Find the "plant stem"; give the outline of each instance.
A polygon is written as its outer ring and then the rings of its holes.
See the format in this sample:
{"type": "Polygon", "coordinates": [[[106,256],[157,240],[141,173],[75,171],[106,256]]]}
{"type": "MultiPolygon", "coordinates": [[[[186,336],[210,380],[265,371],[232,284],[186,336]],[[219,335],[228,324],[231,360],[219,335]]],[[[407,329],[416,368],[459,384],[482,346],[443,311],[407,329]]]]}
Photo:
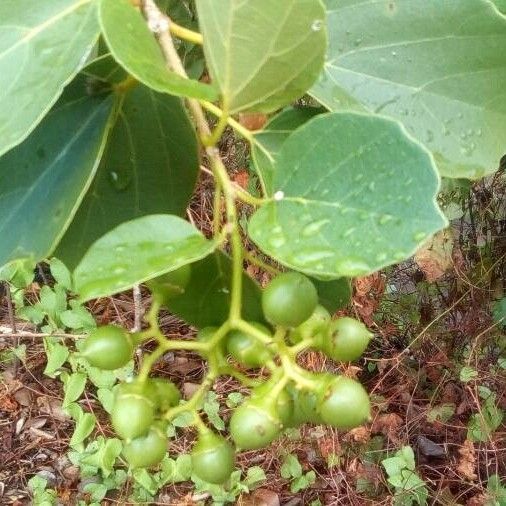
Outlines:
{"type": "Polygon", "coordinates": [[[268,264],[258,257],[245,249],[244,252],[244,256],[247,261],[274,275],[278,275],[281,271],[274,267],[268,264]]]}
{"type": "Polygon", "coordinates": [[[240,330],[246,333],[257,340],[266,345],[272,345],[273,341],[272,337],[257,328],[249,323],[241,319],[242,320],[232,321],[231,323],[232,327],[238,330],[240,330]]]}
{"type": "MultiPolygon", "coordinates": [[[[234,130],[251,143],[254,143],[254,134],[231,117],[227,115],[226,121],[234,130]]],[[[200,101],[201,106],[209,112],[218,117],[218,118],[222,118],[224,115],[224,111],[215,105],[210,102],[206,101],[200,101]]]]}
{"type": "MultiPolygon", "coordinates": [[[[200,103],[194,99],[188,99],[187,102],[193,117],[203,145],[206,146],[206,150],[214,176],[221,186],[225,199],[227,219],[231,241],[233,267],[230,312],[230,320],[240,318],[241,310],[242,278],[242,244],[238,226],[237,215],[235,207],[235,194],[232,184],[222,161],[218,150],[215,146],[207,144],[213,137],[200,103]]],[[[168,31],[163,31],[158,34],[158,40],[165,58],[167,62],[174,72],[182,77],[188,77],[173,42],[171,35],[168,31]]]]}
{"type": "Polygon", "coordinates": [[[309,340],[304,340],[300,342],[295,345],[288,348],[292,356],[295,357],[300,353],[304,351],[312,346],[314,342],[314,339],[307,339],[309,340]]]}
{"type": "Polygon", "coordinates": [[[189,400],[185,403],[169,409],[164,415],[164,418],[170,421],[183,412],[195,410],[205,395],[211,387],[215,379],[215,376],[209,373],[208,373],[203,382],[198,389],[189,400]]]}
{"type": "Polygon", "coordinates": [[[213,233],[215,236],[219,233],[221,224],[221,206],[222,192],[221,185],[219,181],[215,180],[215,190],[213,200],[213,233]]]}
{"type": "Polygon", "coordinates": [[[195,44],[202,45],[203,43],[203,39],[202,34],[191,30],[181,26],[177,24],[171,20],[170,24],[169,29],[172,35],[178,38],[195,44]]]}
{"type": "Polygon", "coordinates": [[[215,147],[221,138],[226,127],[228,123],[228,114],[226,105],[222,110],[222,114],[219,118],[219,120],[214,130],[209,138],[203,139],[204,146],[215,147]]]}

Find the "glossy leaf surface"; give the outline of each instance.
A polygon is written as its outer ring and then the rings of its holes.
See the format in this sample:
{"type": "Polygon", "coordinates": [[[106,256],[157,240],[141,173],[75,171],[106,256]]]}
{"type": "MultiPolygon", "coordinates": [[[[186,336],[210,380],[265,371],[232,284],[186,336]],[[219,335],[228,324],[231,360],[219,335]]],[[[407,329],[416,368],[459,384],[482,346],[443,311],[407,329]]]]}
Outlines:
{"type": "Polygon", "coordinates": [[[66,234],[61,241],[57,254],[68,266],[75,267],[93,241],[123,222],[146,215],[159,213],[180,214],[184,212],[194,188],[198,172],[199,164],[195,133],[181,102],[178,98],[156,92],[139,84],[124,97],[103,158],[94,181],[66,234]]]}
{"type": "Polygon", "coordinates": [[[319,303],[331,313],[332,313],[347,306],[351,302],[352,291],[351,284],[349,280],[345,278],[341,278],[336,280],[326,281],[312,279],[313,282],[316,287],[318,293],[319,303]]]}
{"type": "Polygon", "coordinates": [[[366,110],[400,120],[411,134],[433,152],[441,175],[456,178],[477,178],[498,170],[500,157],[506,153],[506,100],[505,95],[506,69],[504,55],[506,51],[506,21],[488,0],[425,0],[379,0],[326,0],[328,14],[330,45],[324,72],[310,93],[332,111],[347,109],[366,110]]]}
{"type": "Polygon", "coordinates": [[[293,131],[324,110],[320,108],[288,108],[270,120],[262,130],[255,134],[255,141],[252,145],[252,156],[256,171],[259,176],[264,192],[268,194],[272,194],[273,190],[272,186],[274,174],[276,158],[283,144],[293,131]]]}
{"type": "Polygon", "coordinates": [[[139,10],[135,8],[129,0],[100,0],[99,17],[104,37],[111,52],[117,61],[131,74],[137,79],[156,91],[168,93],[173,95],[212,100],[217,99],[217,92],[209,85],[192,80],[184,78],[169,70],[161,50],[153,34],[149,29],[145,20],[139,10]]]}
{"type": "Polygon", "coordinates": [[[434,201],[439,187],[439,179],[431,157],[420,145],[409,138],[398,123],[385,119],[353,113],[335,113],[317,116],[293,133],[283,145],[278,156],[274,182],[275,195],[279,198],[261,207],[251,218],[248,229],[249,235],[263,251],[290,268],[318,277],[334,278],[363,275],[408,258],[427,237],[445,226],[446,221],[434,201]]]}
{"type": "Polygon", "coordinates": [[[35,3],[31,0],[1,0],[0,5],[0,155],[23,141],[42,119],[56,101],[65,86],[80,69],[97,38],[99,29],[96,17],[96,4],[91,0],[54,0],[35,3]]]}
{"type": "Polygon", "coordinates": [[[170,215],[150,215],[121,224],[95,242],[74,271],[75,288],[83,301],[116,293],[155,277],[201,259],[211,253],[215,248],[215,243],[209,241],[195,228],[189,223],[178,217],[170,215]]]}
{"type": "Polygon", "coordinates": [[[244,110],[272,111],[288,104],[302,95],[314,82],[322,69],[326,46],[325,10],[320,0],[196,0],[200,27],[204,37],[204,51],[213,81],[220,89],[224,102],[232,113],[244,110]]]}
{"type": "Polygon", "coordinates": [[[55,108],[43,121],[27,140],[0,158],[0,237],[0,265],[21,258],[31,258],[39,262],[50,254],[69,225],[95,174],[105,143],[105,137],[114,100],[111,96],[85,97],[55,108]]]}

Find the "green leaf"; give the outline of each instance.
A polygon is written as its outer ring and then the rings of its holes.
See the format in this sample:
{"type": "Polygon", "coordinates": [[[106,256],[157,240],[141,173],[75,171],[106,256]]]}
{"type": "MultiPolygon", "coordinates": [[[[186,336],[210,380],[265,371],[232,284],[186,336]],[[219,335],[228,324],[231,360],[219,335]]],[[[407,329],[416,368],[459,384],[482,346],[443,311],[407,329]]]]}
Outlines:
{"type": "Polygon", "coordinates": [[[309,472],[293,480],[291,484],[290,489],[292,493],[297,493],[311,486],[316,480],[316,475],[314,471],[309,471],[309,472]]]}
{"type": "Polygon", "coordinates": [[[114,402],[114,393],[111,389],[107,388],[98,388],[97,392],[97,396],[103,408],[109,413],[111,413],[113,408],[114,402]]]}
{"type": "MultiPolygon", "coordinates": [[[[219,251],[192,265],[192,272],[189,284],[185,288],[185,293],[166,302],[170,310],[188,323],[198,328],[209,326],[220,325],[227,319],[230,305],[230,290],[232,274],[232,265],[229,257],[219,251]]],[[[243,316],[246,320],[264,322],[263,313],[261,307],[261,292],[259,286],[248,276],[244,272],[242,299],[243,316]]]]}
{"type": "Polygon", "coordinates": [[[116,60],[131,74],[141,82],[157,91],[179,96],[190,97],[213,101],[217,98],[217,91],[209,85],[181,77],[169,69],[154,35],[149,29],[147,24],[139,10],[135,8],[129,0],[101,0],[99,6],[99,17],[103,35],[111,52],[116,60]]]}
{"type": "Polygon", "coordinates": [[[273,118],[265,125],[264,129],[258,132],[254,136],[254,142],[252,145],[252,157],[256,171],[259,177],[264,193],[269,194],[274,193],[273,182],[276,158],[282,146],[287,139],[294,131],[316,115],[322,113],[323,109],[319,108],[309,108],[288,108],[273,118]]]}
{"type": "MultiPolygon", "coordinates": [[[[0,6],[0,156],[24,140],[43,118],[60,95],[64,87],[79,70],[96,41],[98,30],[94,0],[58,0],[39,2],[35,5],[32,0],[1,0],[0,6]]],[[[10,174],[14,174],[15,170],[11,167],[10,174]]]]}
{"type": "Polygon", "coordinates": [[[264,471],[261,467],[257,466],[252,467],[248,468],[245,478],[243,482],[246,487],[250,490],[252,490],[267,479],[264,471]]]}
{"type": "Polygon", "coordinates": [[[123,445],[121,441],[115,438],[105,439],[101,436],[97,439],[98,445],[98,449],[94,453],[86,455],[81,461],[85,463],[101,470],[104,477],[108,477],[114,469],[114,465],[122,450],[123,445]]]}
{"type": "Polygon", "coordinates": [[[293,133],[283,145],[278,156],[274,180],[275,198],[257,211],[249,222],[248,233],[255,243],[266,253],[288,267],[316,277],[334,278],[365,275],[410,257],[428,236],[445,227],[446,221],[435,201],[439,185],[439,179],[430,156],[421,146],[410,139],[398,123],[386,119],[352,113],[336,113],[317,116],[293,133]]]}
{"type": "Polygon", "coordinates": [[[108,489],[104,484],[91,482],[84,485],[83,490],[85,493],[89,494],[92,501],[100,502],[106,496],[108,489]]]}
{"type": "Polygon", "coordinates": [[[204,37],[204,51],[213,81],[220,89],[225,106],[232,113],[242,110],[274,111],[300,97],[314,82],[322,69],[326,47],[325,9],[319,0],[202,0],[196,1],[200,27],[204,37]]]}
{"type": "Polygon", "coordinates": [[[49,263],[51,274],[59,285],[61,285],[64,289],[68,290],[72,290],[72,282],[71,273],[62,261],[56,258],[52,258],[49,263]]]}
{"type": "Polygon", "coordinates": [[[413,449],[409,446],[405,446],[395,453],[397,454],[396,455],[404,460],[405,466],[407,469],[414,470],[415,468],[415,458],[413,449]]]}
{"type": "Polygon", "coordinates": [[[77,422],[75,430],[70,440],[69,445],[72,447],[76,447],[82,444],[82,443],[92,432],[95,426],[96,420],[95,416],[90,413],[84,413],[77,422]]]}
{"type": "Polygon", "coordinates": [[[121,224],[94,243],[74,271],[75,286],[83,301],[104,296],[108,296],[130,288],[135,284],[140,283],[206,257],[215,249],[216,244],[208,240],[195,228],[189,223],[178,217],[169,215],[150,215],[121,224]]]}
{"type": "Polygon", "coordinates": [[[229,393],[226,399],[226,406],[232,409],[235,408],[241,404],[243,402],[244,398],[243,394],[240,392],[232,392],[230,393],[229,393]]]}
{"type": "Polygon", "coordinates": [[[44,372],[45,375],[51,377],[55,377],[57,372],[66,361],[69,355],[69,351],[67,347],[61,344],[59,339],[52,336],[44,337],[44,346],[47,357],[47,363],[44,372]]]}
{"type": "Polygon", "coordinates": [[[175,474],[173,478],[173,483],[187,481],[191,478],[192,469],[191,456],[188,454],[181,454],[176,458],[175,474]]]}
{"type": "Polygon", "coordinates": [[[456,406],[452,403],[445,403],[440,405],[432,407],[427,414],[427,420],[432,423],[436,421],[443,423],[447,423],[451,419],[455,412],[456,406]]]}
{"type": "Polygon", "coordinates": [[[496,170],[500,159],[506,151],[506,101],[504,97],[506,37],[506,21],[487,0],[455,0],[443,2],[439,0],[399,0],[395,1],[325,0],[328,12],[330,44],[324,73],[311,91],[312,95],[330,110],[354,109],[375,112],[401,121],[412,135],[432,151],[441,174],[453,178],[479,178],[496,170]]]}
{"type": "Polygon", "coordinates": [[[333,281],[312,280],[317,290],[320,304],[326,308],[331,314],[347,306],[350,302],[352,294],[351,284],[349,279],[343,278],[332,280],[333,281]]]}
{"type": "Polygon", "coordinates": [[[492,306],[492,315],[495,323],[502,327],[506,327],[506,297],[502,297],[501,299],[495,301],[492,306]]]}
{"type": "MultiPolygon", "coordinates": [[[[11,241],[0,241],[0,265],[19,258],[32,258],[37,261],[45,258],[51,253],[68,226],[94,175],[104,147],[105,134],[113,103],[112,97],[93,98],[87,97],[55,108],[26,141],[0,158],[0,235],[13,237],[11,241]]],[[[14,115],[22,116],[19,111],[14,115]]]]}
{"type": "Polygon", "coordinates": [[[37,325],[41,325],[44,320],[46,314],[42,307],[40,303],[37,303],[33,305],[24,306],[17,309],[16,314],[19,318],[29,321],[37,325]]]}
{"type": "Polygon", "coordinates": [[[138,469],[133,470],[133,476],[136,482],[152,495],[154,495],[158,490],[158,485],[154,477],[145,469],[138,469]]]}
{"type": "Polygon", "coordinates": [[[492,0],[492,1],[500,12],[503,14],[506,14],[506,0],[492,0]]]}
{"type": "Polygon", "coordinates": [[[84,373],[77,372],[70,375],[62,374],[62,380],[64,383],[64,398],[62,404],[63,408],[65,408],[72,402],[76,401],[80,397],[84,390],[86,383],[87,379],[87,375],[84,373]]]}
{"type": "Polygon", "coordinates": [[[67,300],[65,291],[60,285],[55,285],[53,290],[45,284],[40,291],[40,305],[47,315],[54,321],[59,320],[59,314],[67,308],[67,300]]]}
{"type": "Polygon", "coordinates": [[[220,405],[217,399],[217,395],[214,391],[210,391],[207,395],[203,404],[203,410],[206,414],[208,419],[216,429],[221,431],[225,430],[225,423],[219,415],[220,405]]]}
{"type": "Polygon", "coordinates": [[[406,464],[403,458],[396,456],[388,458],[381,461],[382,466],[384,467],[387,474],[390,477],[398,476],[405,467],[406,464]]]}
{"type": "Polygon", "coordinates": [[[477,371],[473,368],[469,366],[464,366],[460,371],[459,378],[461,382],[465,383],[469,382],[478,377],[478,371],[477,371]]]}
{"type": "Polygon", "coordinates": [[[74,330],[90,330],[96,327],[96,323],[93,317],[87,309],[74,300],[70,300],[70,304],[72,309],[64,311],[59,315],[61,321],[64,326],[74,330]]]}
{"type": "Polygon", "coordinates": [[[0,281],[7,281],[15,288],[19,290],[26,288],[34,280],[34,272],[36,265],[35,261],[24,259],[9,263],[9,264],[0,267],[0,281]]]}
{"type": "MultiPolygon", "coordinates": [[[[69,228],[57,249],[57,254],[69,267],[74,268],[92,243],[119,224],[132,219],[151,214],[183,214],[194,189],[199,169],[198,149],[194,129],[180,100],[172,96],[156,93],[143,85],[139,85],[125,96],[110,134],[106,150],[94,180],[69,228]]],[[[109,63],[109,72],[114,72],[115,67],[109,63]]]]}
{"type": "Polygon", "coordinates": [[[302,468],[300,463],[297,457],[293,454],[289,454],[285,456],[284,461],[281,467],[280,472],[281,476],[286,479],[298,478],[302,476],[302,468]]]}

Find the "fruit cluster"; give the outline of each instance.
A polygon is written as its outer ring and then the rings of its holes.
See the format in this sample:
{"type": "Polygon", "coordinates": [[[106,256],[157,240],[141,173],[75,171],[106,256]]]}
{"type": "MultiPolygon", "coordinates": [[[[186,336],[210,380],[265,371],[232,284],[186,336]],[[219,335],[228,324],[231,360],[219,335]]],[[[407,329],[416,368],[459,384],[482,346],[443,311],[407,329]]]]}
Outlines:
{"type": "MultiPolygon", "coordinates": [[[[200,330],[194,341],[176,341],[181,346],[198,351],[208,361],[209,371],[202,385],[193,398],[182,405],[180,392],[174,384],[161,378],[149,378],[149,370],[142,370],[133,382],[121,384],[117,387],[111,418],[114,429],[125,441],[123,455],[132,467],[149,467],[161,461],[167,449],[166,426],[175,415],[183,411],[191,411],[194,415],[198,438],[192,452],[193,471],[198,477],[210,483],[225,483],[235,467],[235,450],[250,450],[265,447],[280,435],[284,428],[296,427],[304,423],[325,424],[341,429],[350,429],[367,421],[370,415],[370,401],[364,388],[353,379],[328,373],[310,373],[296,364],[297,354],[308,348],[317,349],[336,361],[354,361],[362,355],[372,335],[360,321],[346,317],[333,320],[327,310],[318,304],[318,295],[313,283],[302,274],[291,272],[282,274],[272,280],[262,293],[262,307],[266,322],[244,322],[234,325],[227,321],[222,327],[207,327],[200,330]],[[229,423],[229,431],[232,442],[205,426],[198,409],[203,396],[217,376],[231,373],[253,389],[246,401],[234,410],[229,423]],[[265,367],[271,376],[263,382],[249,378],[241,370],[265,367]]],[[[132,357],[135,346],[148,337],[157,337],[161,354],[175,343],[163,336],[157,326],[156,315],[150,321],[150,329],[138,334],[129,334],[122,328],[110,325],[98,328],[84,342],[82,354],[92,365],[105,369],[114,369],[124,366],[132,357]]],[[[148,283],[156,302],[166,301],[182,293],[191,273],[188,266],[148,283]]]]}

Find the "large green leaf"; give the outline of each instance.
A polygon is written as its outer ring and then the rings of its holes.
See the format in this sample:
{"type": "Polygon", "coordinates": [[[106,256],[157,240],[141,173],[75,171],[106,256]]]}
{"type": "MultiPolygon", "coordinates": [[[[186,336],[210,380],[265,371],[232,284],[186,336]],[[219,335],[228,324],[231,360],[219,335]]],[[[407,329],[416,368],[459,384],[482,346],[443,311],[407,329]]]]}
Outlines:
{"type": "Polygon", "coordinates": [[[122,222],[150,214],[182,214],[185,210],[194,188],[199,168],[198,150],[194,129],[179,98],[157,93],[142,85],[138,85],[125,96],[110,136],[106,150],[94,181],[57,251],[57,256],[72,268],[77,264],[91,243],[122,222]]]}
{"type": "Polygon", "coordinates": [[[492,0],[493,2],[501,13],[506,14],[506,0],[492,0]]]}
{"type": "MultiPolygon", "coordinates": [[[[185,288],[184,294],[169,300],[167,303],[169,310],[197,328],[220,325],[227,319],[230,306],[230,290],[232,274],[231,258],[217,250],[214,254],[192,265],[192,272],[189,284],[185,288]]],[[[243,273],[242,312],[243,316],[246,320],[264,322],[263,313],[261,307],[261,292],[259,286],[247,275],[243,273]]]]}
{"type": "Polygon", "coordinates": [[[37,125],[55,102],[65,86],[77,72],[84,62],[98,36],[98,23],[96,19],[96,6],[92,0],[58,0],[35,2],[31,0],[0,0],[0,155],[24,140],[37,125]]]}
{"type": "Polygon", "coordinates": [[[319,301],[319,303],[327,309],[330,313],[334,313],[336,311],[345,307],[350,303],[352,292],[350,280],[345,278],[340,278],[335,280],[327,281],[318,280],[314,279],[312,280],[317,289],[319,301]]]}
{"type": "Polygon", "coordinates": [[[497,169],[501,157],[506,151],[506,21],[487,0],[367,0],[327,0],[330,46],[324,73],[310,93],[330,110],[365,109],[400,120],[411,134],[433,151],[441,175],[457,178],[478,178],[497,169]]]}
{"type": "Polygon", "coordinates": [[[103,296],[108,296],[132,287],[135,283],[140,283],[206,257],[216,248],[215,243],[206,239],[194,226],[179,217],[170,215],[151,215],[127,222],[120,225],[102,237],[93,244],[74,271],[74,279],[76,290],[84,301],[103,296]]]}
{"type": "Polygon", "coordinates": [[[38,261],[48,256],[53,250],[72,219],[94,175],[104,148],[107,128],[113,104],[113,97],[101,95],[101,97],[86,97],[69,102],[54,109],[24,142],[0,158],[0,255],[0,266],[17,258],[32,258],[38,261]]]}
{"type": "Polygon", "coordinates": [[[397,122],[377,117],[351,113],[335,113],[317,116],[296,131],[285,141],[278,156],[274,179],[275,199],[260,208],[250,220],[248,233],[262,250],[288,267],[319,277],[335,278],[343,276],[363,275],[409,257],[427,237],[445,226],[446,221],[434,201],[440,184],[431,156],[420,145],[409,138],[397,122]]]}
{"type": "Polygon", "coordinates": [[[204,50],[211,75],[221,91],[224,103],[232,113],[242,110],[272,111],[288,104],[302,95],[314,83],[323,66],[326,42],[325,10],[320,0],[197,0],[196,4],[199,17],[199,22],[204,38],[204,50]]]}
{"type": "Polygon", "coordinates": [[[254,142],[252,145],[252,158],[263,189],[265,194],[273,194],[272,184],[274,175],[276,157],[283,144],[290,135],[295,130],[317,114],[325,110],[321,108],[304,108],[289,108],[283,111],[268,122],[264,129],[254,135],[254,142]]]}
{"type": "Polygon", "coordinates": [[[213,100],[217,98],[217,92],[212,86],[189,79],[184,78],[169,70],[159,46],[153,34],[149,29],[142,15],[132,4],[129,0],[100,0],[99,17],[104,37],[111,52],[117,61],[131,74],[141,82],[157,91],[179,96],[185,96],[208,100],[213,100]]]}

